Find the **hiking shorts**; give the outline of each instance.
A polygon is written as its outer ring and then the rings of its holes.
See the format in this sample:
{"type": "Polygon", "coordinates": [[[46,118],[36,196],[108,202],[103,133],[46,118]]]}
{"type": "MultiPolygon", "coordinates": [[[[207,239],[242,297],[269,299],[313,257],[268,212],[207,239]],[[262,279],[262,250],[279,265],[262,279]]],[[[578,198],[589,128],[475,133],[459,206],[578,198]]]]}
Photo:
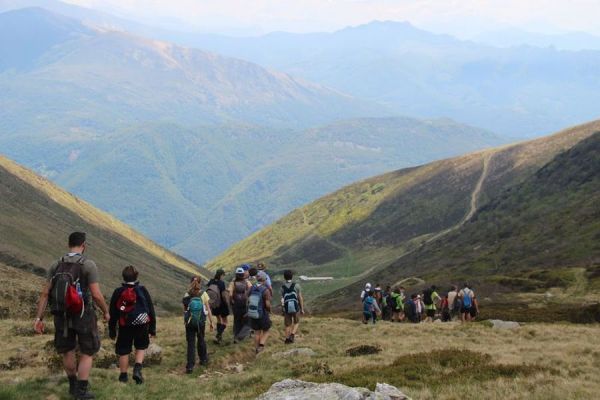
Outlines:
{"type": "Polygon", "coordinates": [[[98,352],[100,348],[100,341],[97,328],[95,314],[92,316],[84,316],[85,324],[76,323],[71,327],[67,327],[65,337],[65,325],[70,322],[59,316],[54,316],[54,325],[55,329],[54,344],[57,353],[62,354],[75,350],[78,344],[81,353],[87,355],[92,356],[98,352]]]}
{"type": "Polygon", "coordinates": [[[222,304],[220,307],[216,308],[211,308],[211,312],[213,315],[214,316],[226,317],[230,315],[229,307],[225,304],[222,304]]]}
{"type": "Polygon", "coordinates": [[[426,315],[429,317],[434,318],[435,316],[436,310],[434,309],[427,309],[426,311],[426,315]]]}
{"type": "Polygon", "coordinates": [[[287,327],[292,326],[290,325],[298,324],[300,319],[299,315],[298,313],[294,313],[290,314],[286,313],[284,315],[284,325],[287,327]]]}
{"type": "Polygon", "coordinates": [[[262,318],[260,319],[254,319],[250,318],[250,323],[252,330],[257,331],[268,331],[271,327],[272,324],[268,313],[265,312],[262,318]]]}
{"type": "Polygon", "coordinates": [[[471,312],[471,307],[463,307],[465,306],[461,307],[461,313],[466,314],[470,314],[471,312]]]}
{"type": "Polygon", "coordinates": [[[127,326],[123,327],[119,326],[117,338],[115,346],[115,352],[118,356],[131,354],[132,350],[132,346],[134,346],[136,350],[146,350],[149,346],[149,327],[147,323],[146,325],[136,326],[127,326]]]}

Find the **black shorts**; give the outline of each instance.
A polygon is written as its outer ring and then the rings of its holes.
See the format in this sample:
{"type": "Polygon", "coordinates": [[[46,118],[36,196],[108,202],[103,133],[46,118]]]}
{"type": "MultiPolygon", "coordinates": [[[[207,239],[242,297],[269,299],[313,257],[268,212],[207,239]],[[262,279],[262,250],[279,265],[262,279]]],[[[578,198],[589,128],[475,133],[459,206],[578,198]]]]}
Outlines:
{"type": "Polygon", "coordinates": [[[264,313],[263,317],[260,319],[254,319],[250,318],[250,322],[251,328],[255,331],[268,331],[271,327],[272,324],[268,313],[264,313]]]}
{"type": "Polygon", "coordinates": [[[466,314],[471,314],[472,310],[471,311],[472,307],[464,307],[464,305],[461,309],[461,313],[466,314]]]}
{"type": "Polygon", "coordinates": [[[96,317],[94,312],[88,313],[86,312],[82,319],[70,322],[61,316],[54,316],[54,322],[55,330],[54,345],[57,353],[62,354],[75,350],[78,344],[81,353],[87,355],[92,356],[98,352],[100,348],[100,341],[96,321],[96,317]],[[67,324],[66,337],[65,335],[65,324],[67,324]]]}
{"type": "Polygon", "coordinates": [[[226,317],[230,315],[229,308],[226,304],[222,304],[219,308],[211,309],[211,313],[215,316],[226,317]]]}
{"type": "Polygon", "coordinates": [[[427,316],[432,318],[435,317],[436,310],[434,309],[428,309],[427,308],[426,313],[427,316]]]}
{"type": "Polygon", "coordinates": [[[115,346],[115,353],[118,355],[129,355],[132,351],[132,346],[134,346],[136,350],[146,350],[149,346],[149,327],[147,323],[146,325],[136,326],[128,327],[130,326],[123,327],[119,326],[117,338],[115,346]]]}

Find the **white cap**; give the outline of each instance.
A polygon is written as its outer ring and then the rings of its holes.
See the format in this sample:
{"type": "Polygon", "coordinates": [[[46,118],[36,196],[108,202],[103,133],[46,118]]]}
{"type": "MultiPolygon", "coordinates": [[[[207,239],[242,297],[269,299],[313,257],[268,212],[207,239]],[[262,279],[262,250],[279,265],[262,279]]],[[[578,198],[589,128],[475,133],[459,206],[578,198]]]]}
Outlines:
{"type": "Polygon", "coordinates": [[[370,283],[366,283],[365,288],[371,288],[371,284],[370,283]]]}
{"type": "Polygon", "coordinates": [[[245,272],[243,268],[240,267],[236,269],[235,273],[238,274],[244,274],[245,272]]]}

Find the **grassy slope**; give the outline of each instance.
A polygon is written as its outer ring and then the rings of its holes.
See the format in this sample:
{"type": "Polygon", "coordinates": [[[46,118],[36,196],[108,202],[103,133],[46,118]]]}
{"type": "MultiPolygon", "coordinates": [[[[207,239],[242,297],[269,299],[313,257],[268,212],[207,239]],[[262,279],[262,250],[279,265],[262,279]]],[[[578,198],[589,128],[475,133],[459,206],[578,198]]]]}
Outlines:
{"type": "MultiPolygon", "coordinates": [[[[476,207],[483,208],[509,188],[525,181],[562,151],[568,149],[600,128],[600,122],[593,122],[540,139],[438,162],[415,168],[389,173],[351,185],[291,213],[281,220],[235,245],[209,264],[209,269],[218,265],[231,266],[242,261],[264,259],[270,262],[275,270],[289,267],[314,275],[331,275],[339,279],[331,282],[313,283],[306,286],[311,294],[324,294],[366,278],[390,282],[391,277],[406,277],[421,274],[417,261],[411,269],[399,269],[400,261],[384,273],[372,276],[377,270],[387,267],[406,252],[422,246],[412,259],[435,246],[461,234],[460,223],[469,214],[473,192],[482,176],[485,158],[489,158],[489,165],[481,185],[481,190],[474,203],[476,207]]],[[[444,252],[435,252],[435,256],[442,260],[444,252]]],[[[591,186],[592,195],[597,194],[597,187],[591,186]]],[[[474,237],[465,241],[473,243],[474,237]]]]}
{"type": "MultiPolygon", "coordinates": [[[[382,381],[399,386],[406,394],[416,399],[518,399],[593,399],[600,389],[595,375],[600,363],[598,325],[529,324],[514,332],[494,330],[482,324],[424,324],[416,325],[381,323],[376,326],[364,326],[356,321],[328,318],[308,318],[304,320],[295,347],[309,347],[318,354],[312,358],[301,357],[286,359],[274,354],[291,348],[283,345],[282,320],[277,317],[265,354],[255,359],[251,343],[217,347],[209,343],[210,368],[207,372],[199,368],[191,375],[184,375],[185,337],[180,317],[159,319],[157,343],[164,348],[163,364],[148,366],[144,370],[147,380],[143,386],[123,385],[117,382],[118,371],[114,368],[106,369],[96,368],[92,371],[91,385],[99,398],[114,399],[128,398],[161,399],[250,399],[267,390],[272,383],[287,378],[294,377],[310,381],[335,381],[353,385],[373,386],[382,381]],[[378,354],[351,358],[345,354],[348,348],[364,344],[379,346],[384,350],[378,354]],[[243,373],[232,373],[226,368],[236,363],[244,364],[243,373]]],[[[44,346],[52,337],[15,336],[14,331],[26,332],[24,321],[0,320],[0,338],[3,344],[0,354],[0,365],[14,356],[24,361],[26,367],[0,373],[0,399],[38,398],[66,398],[67,385],[63,372],[49,373],[44,346]]],[[[112,352],[112,342],[104,340],[105,351],[100,357],[105,365],[112,352]]],[[[232,340],[228,329],[225,340],[232,340]]]]}
{"type": "Polygon", "coordinates": [[[120,281],[120,271],[125,265],[132,263],[140,268],[141,278],[151,289],[155,288],[156,298],[159,305],[166,306],[175,304],[174,293],[178,296],[186,281],[186,276],[201,271],[195,265],[157,245],[114,218],[96,209],[29,171],[0,156],[0,216],[0,235],[3,239],[0,245],[0,254],[2,261],[11,266],[39,273],[64,251],[66,238],[71,231],[78,229],[87,232],[90,243],[89,254],[98,264],[105,293],[120,281]]]}

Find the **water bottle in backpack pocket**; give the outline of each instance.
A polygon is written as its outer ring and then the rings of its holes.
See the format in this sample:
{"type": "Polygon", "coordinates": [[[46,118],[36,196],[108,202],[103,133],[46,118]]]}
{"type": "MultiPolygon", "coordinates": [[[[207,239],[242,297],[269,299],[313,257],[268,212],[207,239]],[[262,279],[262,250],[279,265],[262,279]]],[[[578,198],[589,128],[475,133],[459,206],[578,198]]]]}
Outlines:
{"type": "Polygon", "coordinates": [[[77,316],[81,318],[85,310],[83,295],[80,284],[81,266],[81,262],[74,263],[64,262],[62,259],[57,266],[54,274],[52,278],[52,283],[49,300],[51,311],[53,315],[60,315],[73,317],[77,316]]]}

